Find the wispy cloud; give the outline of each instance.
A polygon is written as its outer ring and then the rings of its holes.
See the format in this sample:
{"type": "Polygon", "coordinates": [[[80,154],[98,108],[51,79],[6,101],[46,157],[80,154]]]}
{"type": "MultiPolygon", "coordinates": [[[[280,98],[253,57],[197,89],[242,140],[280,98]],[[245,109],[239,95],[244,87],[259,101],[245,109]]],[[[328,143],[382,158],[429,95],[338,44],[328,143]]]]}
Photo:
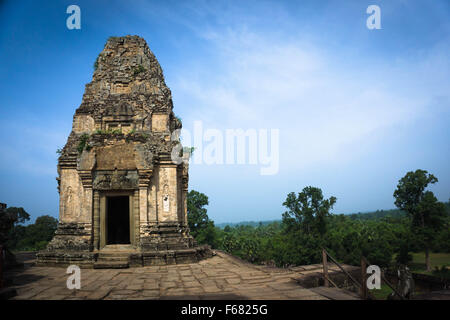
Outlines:
{"type": "Polygon", "coordinates": [[[363,141],[369,135],[375,135],[396,126],[413,122],[425,113],[435,97],[448,95],[449,80],[448,55],[442,53],[442,48],[431,48],[414,59],[372,64],[369,57],[361,57],[359,61],[348,61],[345,65],[336,63],[342,53],[328,50],[313,43],[299,39],[273,37],[233,24],[224,30],[201,32],[197,35],[208,41],[212,47],[214,68],[206,64],[199,71],[199,63],[187,64],[179,73],[174,89],[188,99],[183,102],[189,110],[196,110],[187,115],[189,121],[199,119],[219,128],[246,128],[253,127],[280,128],[284,147],[280,151],[286,165],[304,166],[332,155],[336,158],[349,155],[343,146],[356,141],[363,141]]]}

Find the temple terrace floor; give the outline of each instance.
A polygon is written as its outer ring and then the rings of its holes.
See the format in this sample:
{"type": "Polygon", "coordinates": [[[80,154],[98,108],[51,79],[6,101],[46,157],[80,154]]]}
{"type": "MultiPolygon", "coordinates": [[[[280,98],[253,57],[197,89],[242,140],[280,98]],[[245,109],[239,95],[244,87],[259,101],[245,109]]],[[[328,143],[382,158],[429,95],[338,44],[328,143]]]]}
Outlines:
{"type": "Polygon", "coordinates": [[[305,266],[292,269],[285,269],[262,266],[256,266],[233,257],[217,250],[214,257],[196,263],[161,266],[154,266],[124,269],[81,269],[81,289],[67,289],[66,282],[69,276],[66,272],[66,268],[46,267],[33,266],[33,256],[24,261],[26,267],[11,270],[6,273],[7,278],[11,280],[10,288],[16,289],[17,295],[11,299],[48,299],[52,300],[69,299],[208,299],[234,299],[238,300],[251,299],[294,299],[298,300],[357,299],[354,295],[342,290],[321,287],[307,289],[299,285],[295,279],[313,273],[320,273],[322,266],[316,265],[305,266]]]}

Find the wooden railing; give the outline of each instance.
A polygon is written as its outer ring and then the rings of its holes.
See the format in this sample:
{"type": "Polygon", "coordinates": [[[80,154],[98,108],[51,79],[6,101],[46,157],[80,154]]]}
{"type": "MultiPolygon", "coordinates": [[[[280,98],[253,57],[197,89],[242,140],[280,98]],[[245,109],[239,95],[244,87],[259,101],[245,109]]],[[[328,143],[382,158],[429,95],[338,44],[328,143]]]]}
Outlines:
{"type": "MultiPolygon", "coordinates": [[[[383,271],[382,273],[381,271],[381,278],[388,287],[402,300],[406,299],[397,291],[397,290],[386,278],[383,271]]],[[[371,265],[369,261],[363,256],[361,259],[361,262],[362,266],[361,265],[362,270],[361,271],[364,276],[363,278],[364,280],[365,285],[366,283],[366,278],[367,274],[366,271],[367,265],[371,265]],[[364,264],[364,269],[362,268],[363,266],[363,262],[364,264]]]]}
{"type": "MultiPolygon", "coordinates": [[[[349,273],[323,248],[322,251],[323,268],[324,280],[324,286],[329,287],[330,282],[334,287],[339,288],[330,278],[328,274],[328,258],[339,267],[342,272],[359,288],[360,295],[362,299],[366,299],[377,300],[370,292],[367,288],[367,266],[371,265],[369,261],[363,256],[361,258],[361,283],[358,281],[349,273]]],[[[396,290],[396,289],[386,278],[383,272],[381,272],[381,278],[388,287],[390,287],[395,294],[402,300],[406,299],[396,290]]]]}
{"type": "Polygon", "coordinates": [[[323,267],[324,281],[324,285],[325,287],[329,287],[329,283],[331,283],[334,287],[338,288],[338,286],[329,278],[328,271],[328,258],[335,264],[339,267],[339,268],[359,289],[362,297],[367,295],[366,290],[367,292],[367,288],[364,289],[362,285],[349,273],[326,251],[323,247],[322,251],[323,267]]]}

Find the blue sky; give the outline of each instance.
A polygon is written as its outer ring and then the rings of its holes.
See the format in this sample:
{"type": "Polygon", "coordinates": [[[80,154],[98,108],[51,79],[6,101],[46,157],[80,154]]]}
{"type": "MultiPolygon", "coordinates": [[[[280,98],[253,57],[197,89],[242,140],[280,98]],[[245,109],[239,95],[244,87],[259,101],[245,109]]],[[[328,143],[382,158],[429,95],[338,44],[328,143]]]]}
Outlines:
{"type": "Polygon", "coordinates": [[[138,35],[145,39],[161,64],[167,84],[172,90],[175,113],[182,118],[184,127],[190,130],[197,119],[207,128],[226,129],[280,129],[280,167],[277,175],[261,176],[256,165],[190,165],[190,188],[206,193],[210,197],[209,216],[217,222],[279,219],[283,210],[282,204],[288,192],[297,191],[308,185],[320,187],[326,196],[337,196],[335,213],[345,213],[393,208],[393,192],[399,179],[409,170],[425,169],[437,176],[440,181],[431,188],[440,200],[447,201],[450,196],[450,153],[449,142],[450,98],[450,2],[445,0],[423,1],[322,1],[1,1],[0,6],[0,149],[0,201],[12,206],[22,206],[35,218],[46,213],[58,217],[58,198],[56,179],[57,148],[63,146],[71,129],[73,112],[80,106],[85,84],[91,81],[94,62],[109,36],[138,35]],[[368,30],[366,9],[371,3],[381,7],[381,30],[368,30]],[[66,8],[75,3],[81,8],[81,30],[68,30],[66,8]]]}

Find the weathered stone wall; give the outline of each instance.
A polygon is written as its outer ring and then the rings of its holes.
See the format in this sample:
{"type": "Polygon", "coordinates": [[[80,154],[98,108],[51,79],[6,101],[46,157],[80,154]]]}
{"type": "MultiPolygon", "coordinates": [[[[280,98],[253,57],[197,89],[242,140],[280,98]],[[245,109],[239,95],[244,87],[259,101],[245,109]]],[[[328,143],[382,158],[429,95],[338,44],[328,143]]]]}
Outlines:
{"type": "Polygon", "coordinates": [[[155,132],[164,132],[168,130],[168,116],[165,114],[153,114],[152,117],[152,131],[155,132]]]}
{"type": "Polygon", "coordinates": [[[92,133],[95,129],[95,122],[94,120],[91,116],[87,115],[81,114],[79,115],[75,115],[74,117],[72,129],[74,133],[78,134],[87,133],[92,133]]]}
{"type": "Polygon", "coordinates": [[[128,143],[124,141],[117,141],[116,143],[99,147],[95,150],[97,163],[96,170],[131,170],[136,169],[135,155],[135,151],[134,144],[128,143]]]}

